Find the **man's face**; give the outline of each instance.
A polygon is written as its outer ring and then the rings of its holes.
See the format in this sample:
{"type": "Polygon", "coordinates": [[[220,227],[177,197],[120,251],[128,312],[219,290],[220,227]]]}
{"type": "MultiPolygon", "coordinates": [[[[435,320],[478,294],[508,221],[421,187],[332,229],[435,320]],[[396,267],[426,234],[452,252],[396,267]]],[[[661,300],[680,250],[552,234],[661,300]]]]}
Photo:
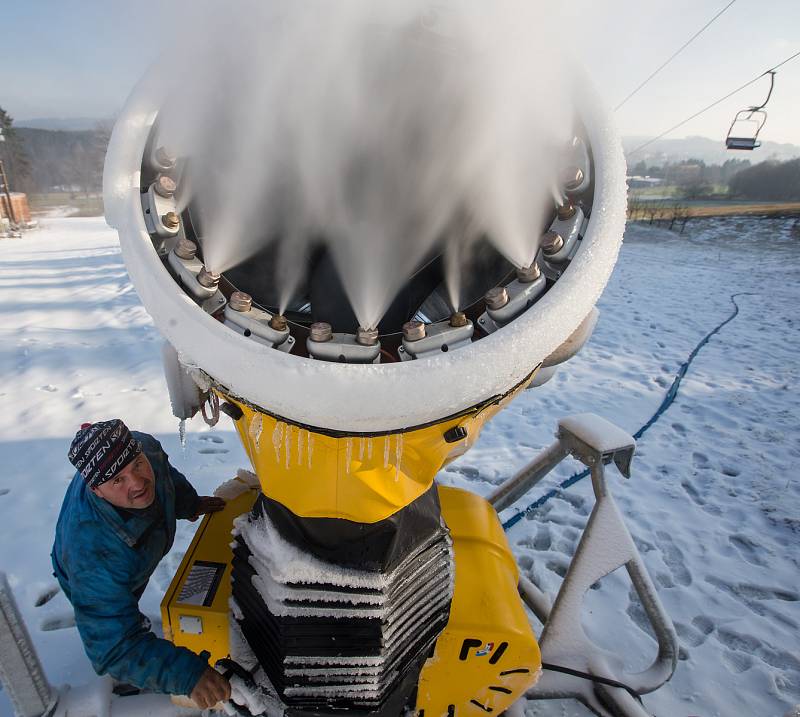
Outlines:
{"type": "Polygon", "coordinates": [[[91,489],[95,494],[117,507],[138,509],[145,508],[151,505],[155,498],[155,478],[148,458],[141,452],[136,458],[112,478],[99,486],[91,489]]]}

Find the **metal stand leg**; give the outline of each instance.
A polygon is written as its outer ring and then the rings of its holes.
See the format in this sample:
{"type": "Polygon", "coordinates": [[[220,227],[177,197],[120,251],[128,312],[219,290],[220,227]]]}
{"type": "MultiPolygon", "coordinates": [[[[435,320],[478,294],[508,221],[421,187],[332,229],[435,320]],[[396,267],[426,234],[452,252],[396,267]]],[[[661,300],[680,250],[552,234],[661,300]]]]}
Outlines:
{"type": "Polygon", "coordinates": [[[37,717],[50,714],[56,705],[58,695],[48,682],[4,574],[0,572],[0,682],[10,698],[17,717],[37,717]]]}
{"type": "MultiPolygon", "coordinates": [[[[619,428],[596,416],[585,414],[564,419],[559,423],[558,440],[528,467],[498,488],[490,499],[497,506],[508,507],[508,496],[521,497],[528,488],[543,477],[539,467],[550,464],[559,451],[572,455],[590,468],[596,502],[552,608],[548,596],[525,577],[520,580],[520,595],[544,626],[540,640],[543,662],[575,670],[623,684],[638,696],[655,690],[670,678],[677,664],[677,638],[674,628],[659,599],[622,516],[608,489],[604,466],[613,462],[627,477],[635,445],[634,439],[619,428]],[[591,642],[581,626],[581,613],[584,596],[591,585],[622,566],[626,568],[658,641],[658,653],[650,667],[637,674],[624,673],[620,659],[591,642]]],[[[642,717],[647,714],[637,700],[625,689],[567,674],[546,670],[538,683],[525,695],[530,699],[552,699],[575,698],[601,716],[642,717]]]]}

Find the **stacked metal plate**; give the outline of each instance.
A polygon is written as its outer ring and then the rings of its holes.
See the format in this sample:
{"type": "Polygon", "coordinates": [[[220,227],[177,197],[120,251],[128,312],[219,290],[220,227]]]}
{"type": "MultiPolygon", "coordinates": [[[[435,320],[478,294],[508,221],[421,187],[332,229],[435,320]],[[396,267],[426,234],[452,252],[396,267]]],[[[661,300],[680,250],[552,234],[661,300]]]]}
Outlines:
{"type": "Polygon", "coordinates": [[[245,638],[285,703],[299,713],[305,710],[346,709],[370,712],[399,711],[416,684],[419,670],[448,619],[454,575],[451,538],[444,524],[388,572],[371,572],[324,561],[285,541],[265,512],[237,520],[233,550],[233,595],[241,613],[236,616],[245,638]]]}

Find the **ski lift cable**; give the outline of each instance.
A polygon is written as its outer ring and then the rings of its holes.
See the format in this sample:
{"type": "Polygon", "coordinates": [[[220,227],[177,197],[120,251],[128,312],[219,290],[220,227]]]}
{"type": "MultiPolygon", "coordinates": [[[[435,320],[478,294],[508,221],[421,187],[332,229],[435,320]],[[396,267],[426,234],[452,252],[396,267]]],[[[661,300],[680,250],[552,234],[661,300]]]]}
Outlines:
{"type": "Polygon", "coordinates": [[[732,0],[723,8],[681,46],[664,62],[657,68],[642,82],[623,99],[614,109],[617,111],[623,106],[681,53],[685,49],[701,34],[734,4],[737,0],[732,0]]]}
{"type": "Polygon", "coordinates": [[[632,156],[651,144],[684,125],[746,88],[753,84],[762,78],[773,73],[779,68],[800,56],[800,52],[798,52],[769,69],[702,109],[663,132],[657,136],[643,143],[627,154],[632,156]]]}

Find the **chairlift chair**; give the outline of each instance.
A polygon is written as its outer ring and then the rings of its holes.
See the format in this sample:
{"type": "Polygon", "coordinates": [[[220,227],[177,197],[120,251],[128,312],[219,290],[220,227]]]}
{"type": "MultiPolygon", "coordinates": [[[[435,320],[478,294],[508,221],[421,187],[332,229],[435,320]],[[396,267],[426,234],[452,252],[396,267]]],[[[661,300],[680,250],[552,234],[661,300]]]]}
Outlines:
{"type": "Polygon", "coordinates": [[[761,146],[758,136],[766,121],[767,114],[764,108],[769,100],[774,86],[774,71],[769,71],[771,83],[767,97],[761,105],[747,108],[737,112],[726,136],[726,148],[732,150],[752,150],[761,146]]]}

